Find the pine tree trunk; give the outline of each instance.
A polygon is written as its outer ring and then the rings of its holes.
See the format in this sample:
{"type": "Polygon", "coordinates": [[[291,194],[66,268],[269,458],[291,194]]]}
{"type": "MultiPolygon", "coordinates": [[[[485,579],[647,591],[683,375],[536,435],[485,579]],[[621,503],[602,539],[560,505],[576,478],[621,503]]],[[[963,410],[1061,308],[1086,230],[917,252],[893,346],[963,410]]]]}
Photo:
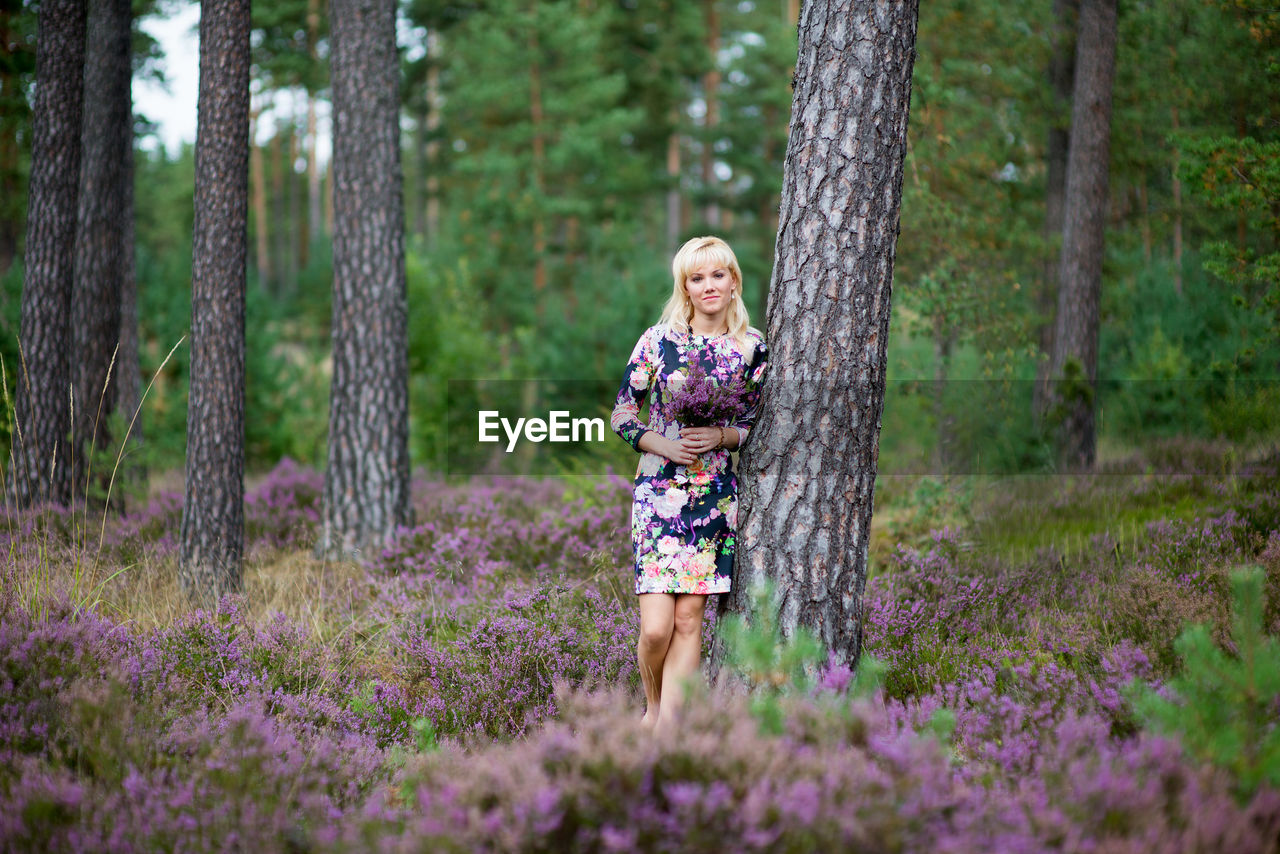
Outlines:
{"type": "Polygon", "coordinates": [[[245,292],[247,257],[248,159],[250,40],[250,0],[202,0],[200,27],[200,60],[193,238],[191,355],[186,467],[179,578],[182,589],[190,597],[209,602],[242,588],[243,521],[245,292]]]}
{"type": "Polygon", "coordinates": [[[1110,124],[1117,30],[1116,0],[1081,0],[1065,203],[1063,242],[1058,275],[1059,295],[1049,376],[1054,384],[1050,404],[1057,412],[1059,462],[1073,471],[1091,468],[1096,455],[1095,404],[1101,281],[1108,202],[1110,124]]]}
{"type": "Polygon", "coordinates": [[[250,172],[251,194],[254,218],[256,268],[258,279],[258,286],[265,292],[270,292],[272,279],[270,231],[271,227],[267,212],[266,178],[262,148],[256,141],[259,112],[251,113],[249,138],[250,154],[250,172]]]}
{"type": "Polygon", "coordinates": [[[679,116],[677,111],[673,109],[672,130],[668,137],[667,145],[666,168],[668,179],[668,187],[666,195],[666,231],[665,235],[669,254],[674,254],[679,247],[682,224],[682,209],[681,205],[682,197],[680,185],[681,164],[678,128],[679,116]]]}
{"type": "MultiPolygon", "coordinates": [[[[124,229],[123,246],[123,263],[120,299],[120,341],[115,372],[118,397],[117,408],[122,413],[128,433],[121,441],[128,441],[132,450],[140,449],[144,438],[144,426],[141,413],[142,381],[139,334],[138,335],[134,185],[135,167],[131,114],[130,140],[126,155],[123,208],[124,229]]],[[[122,479],[136,489],[146,486],[147,469],[137,458],[126,455],[118,482],[122,479]]]]}
{"type": "Polygon", "coordinates": [[[23,220],[23,179],[19,138],[30,119],[22,90],[20,69],[30,46],[23,44],[13,26],[14,18],[23,13],[22,3],[9,0],[0,6],[0,277],[7,273],[16,257],[23,220]]]}
{"type": "MultiPolygon", "coordinates": [[[[121,329],[121,296],[125,266],[126,215],[124,209],[128,160],[132,144],[131,67],[131,0],[89,0],[84,86],[83,129],[75,267],[72,302],[73,371],[77,405],[74,421],[75,487],[78,496],[90,486],[85,482],[91,449],[103,450],[111,447],[108,422],[118,399],[117,383],[112,378],[121,329]]],[[[93,471],[93,477],[105,488],[104,471],[93,471]]]]}
{"type": "Polygon", "coordinates": [[[426,78],[427,102],[426,129],[428,138],[423,165],[426,175],[424,187],[425,203],[425,240],[428,247],[434,247],[438,239],[440,216],[440,181],[437,168],[440,146],[438,135],[441,119],[441,107],[442,103],[439,68],[440,62],[440,35],[433,30],[428,32],[426,43],[429,65],[426,78]]]}
{"type": "Polygon", "coordinates": [[[334,134],[334,209],[333,372],[330,401],[329,441],[321,537],[317,551],[330,556],[358,556],[362,550],[384,546],[399,526],[412,523],[408,449],[407,304],[404,262],[399,120],[399,70],[395,36],[396,7],[393,0],[331,0],[334,134]]]}
{"type": "MultiPolygon", "coordinates": [[[[1035,302],[1038,319],[1036,333],[1041,352],[1047,356],[1053,352],[1054,315],[1058,292],[1057,268],[1059,260],[1063,221],[1077,25],[1080,0],[1054,0],[1049,80],[1053,103],[1046,150],[1046,202],[1043,236],[1046,248],[1035,302]]],[[[1037,367],[1037,381],[1034,389],[1033,412],[1038,415],[1044,407],[1048,390],[1048,361],[1041,361],[1037,367]]]]}
{"type": "MultiPolygon", "coordinates": [[[[779,596],[778,626],[789,637],[802,625],[814,631],[838,661],[852,665],[858,660],[862,641],[862,606],[884,392],[893,266],[898,232],[918,3],[809,0],[802,8],[795,90],[768,315],[769,366],[760,414],[742,455],[739,552],[732,593],[721,599],[722,611],[746,613],[752,588],[760,580],[773,579],[779,596]]],[[[719,642],[709,664],[714,675],[724,658],[719,642]]]]}
{"type": "Polygon", "coordinates": [[[66,506],[71,500],[68,441],[71,431],[70,321],[80,165],[86,23],[85,0],[42,0],[39,9],[35,98],[33,107],[31,167],[20,332],[22,362],[18,367],[12,488],[18,508],[49,500],[66,506]]]}
{"type": "Polygon", "coordinates": [[[284,121],[277,116],[271,141],[270,183],[272,188],[269,203],[273,227],[270,231],[272,239],[272,257],[271,268],[273,272],[272,285],[268,292],[275,296],[283,294],[287,290],[289,245],[288,226],[286,216],[284,183],[285,173],[283,149],[284,141],[284,121]]]}
{"type": "Polygon", "coordinates": [[[719,206],[716,193],[717,181],[714,168],[714,136],[718,128],[719,113],[718,96],[720,77],[717,58],[720,46],[720,27],[717,0],[704,0],[707,32],[706,52],[711,63],[703,79],[703,91],[705,104],[704,135],[702,154],[702,177],[705,196],[704,217],[708,226],[713,230],[721,227],[719,206]]]}
{"type": "MultiPolygon", "coordinates": [[[[1183,292],[1183,220],[1182,187],[1179,175],[1181,156],[1179,147],[1175,144],[1171,169],[1172,211],[1173,220],[1172,229],[1173,277],[1175,293],[1181,296],[1183,292]]],[[[1175,138],[1180,129],[1180,121],[1178,108],[1174,106],[1171,113],[1171,125],[1175,138]]]]}
{"type": "MultiPolygon", "coordinates": [[[[323,237],[323,227],[321,205],[321,186],[318,155],[318,143],[317,94],[310,90],[307,94],[307,132],[308,144],[307,148],[308,228],[309,240],[311,244],[319,243],[323,237]]],[[[308,0],[307,22],[308,34],[308,53],[310,61],[316,64],[319,60],[317,49],[319,38],[320,14],[320,0],[308,0]]]]}

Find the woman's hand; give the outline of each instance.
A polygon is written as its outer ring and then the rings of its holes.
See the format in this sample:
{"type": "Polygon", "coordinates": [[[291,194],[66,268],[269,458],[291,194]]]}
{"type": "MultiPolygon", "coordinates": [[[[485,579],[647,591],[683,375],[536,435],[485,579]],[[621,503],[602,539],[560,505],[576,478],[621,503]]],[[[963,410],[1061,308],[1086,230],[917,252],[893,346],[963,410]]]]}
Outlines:
{"type": "Polygon", "coordinates": [[[695,454],[705,453],[720,447],[724,431],[719,427],[686,427],[681,429],[681,441],[695,454]]]}
{"type": "Polygon", "coordinates": [[[661,446],[657,452],[678,464],[686,466],[693,464],[699,452],[693,449],[690,442],[684,438],[677,440],[671,440],[664,437],[661,441],[661,446]]]}
{"type": "Polygon", "coordinates": [[[683,439],[675,440],[667,439],[655,431],[648,431],[641,435],[638,444],[640,450],[664,457],[680,465],[691,465],[697,457],[697,453],[689,448],[690,443],[683,439]]]}

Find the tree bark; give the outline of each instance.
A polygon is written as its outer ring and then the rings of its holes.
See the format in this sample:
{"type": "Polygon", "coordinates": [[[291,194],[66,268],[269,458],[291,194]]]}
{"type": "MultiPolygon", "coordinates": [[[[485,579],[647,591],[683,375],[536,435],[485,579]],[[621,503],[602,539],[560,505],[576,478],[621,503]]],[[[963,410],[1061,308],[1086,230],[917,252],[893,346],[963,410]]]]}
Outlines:
{"type": "Polygon", "coordinates": [[[68,444],[71,428],[70,320],[80,167],[86,20],[85,0],[42,0],[39,10],[35,98],[33,108],[32,147],[25,262],[20,325],[22,361],[18,368],[12,489],[18,508],[48,501],[66,505],[71,501],[68,444]]]}
{"type": "Polygon", "coordinates": [[[394,0],[331,0],[334,133],[334,209],[333,372],[330,401],[329,440],[319,552],[331,556],[357,556],[361,550],[386,544],[399,526],[411,524],[408,442],[407,319],[399,124],[399,68],[396,50],[394,0]]]}
{"type": "MultiPolygon", "coordinates": [[[[89,0],[84,86],[83,123],[75,265],[72,300],[73,371],[77,405],[73,424],[75,460],[73,476],[77,493],[90,487],[85,480],[91,467],[90,452],[111,447],[108,420],[116,407],[119,383],[111,381],[121,333],[121,298],[125,265],[127,167],[132,143],[131,69],[131,0],[89,0]]],[[[105,490],[104,472],[92,472],[105,490]]]]}
{"type": "Polygon", "coordinates": [[[1054,387],[1050,404],[1057,412],[1052,420],[1058,423],[1057,444],[1060,464],[1070,469],[1089,469],[1096,455],[1095,404],[1101,281],[1108,202],[1110,128],[1117,31],[1116,0],[1081,0],[1065,203],[1063,241],[1058,275],[1059,291],[1050,374],[1054,387]]]}
{"type": "MultiPolygon", "coordinates": [[[[1050,118],[1046,152],[1046,174],[1045,219],[1042,233],[1045,245],[1041,282],[1036,294],[1037,330],[1040,352],[1048,356],[1053,349],[1054,314],[1058,296],[1057,268],[1059,261],[1064,209],[1077,26],[1080,0],[1054,0],[1049,77],[1053,108],[1050,118]]],[[[1049,369],[1047,360],[1038,364],[1036,385],[1034,389],[1033,412],[1039,415],[1047,401],[1049,369]]]]}
{"type": "Polygon", "coordinates": [[[245,290],[247,258],[248,159],[250,40],[250,0],[202,0],[199,38],[200,58],[193,239],[192,332],[185,491],[181,532],[180,587],[192,598],[209,602],[242,588],[243,523],[245,290]]]}
{"type": "MultiPolygon", "coordinates": [[[[802,625],[814,631],[839,663],[856,664],[862,646],[863,597],[884,391],[893,266],[899,221],[918,2],[809,0],[801,12],[798,59],[778,234],[767,316],[771,357],[759,415],[742,455],[738,538],[742,550],[731,594],[721,600],[722,611],[746,613],[754,584],[772,578],[778,591],[778,627],[789,637],[802,625]]],[[[717,673],[725,654],[719,641],[709,666],[717,673]]]]}

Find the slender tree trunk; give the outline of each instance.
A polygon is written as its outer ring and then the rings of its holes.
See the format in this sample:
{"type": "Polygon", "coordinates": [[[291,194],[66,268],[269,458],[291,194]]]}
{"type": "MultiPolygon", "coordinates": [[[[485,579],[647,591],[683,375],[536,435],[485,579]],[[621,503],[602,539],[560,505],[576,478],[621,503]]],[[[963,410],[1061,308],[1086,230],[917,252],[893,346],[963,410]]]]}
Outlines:
{"type": "Polygon", "coordinates": [[[399,68],[395,36],[396,5],[394,0],[331,0],[334,131],[334,210],[333,373],[330,401],[329,440],[319,552],[332,556],[358,556],[362,550],[380,547],[389,541],[398,526],[411,524],[408,442],[407,303],[403,245],[403,215],[399,123],[399,68]]]}
{"type": "Polygon", "coordinates": [[[704,0],[707,32],[706,50],[712,64],[704,76],[703,85],[705,105],[704,134],[702,153],[702,175],[705,197],[704,216],[709,227],[716,230],[721,227],[719,205],[717,199],[717,181],[714,168],[714,138],[718,128],[719,114],[718,93],[720,78],[717,56],[720,48],[720,23],[716,0],[704,0]]]}
{"type": "Polygon", "coordinates": [[[673,109],[672,130],[668,137],[666,164],[668,183],[666,198],[666,240],[669,254],[674,254],[680,245],[682,202],[680,183],[681,167],[680,146],[678,129],[679,125],[679,112],[673,109]]]}
{"type": "MultiPolygon", "coordinates": [[[[295,288],[297,276],[308,266],[310,251],[310,222],[306,219],[310,209],[306,205],[310,201],[303,195],[309,192],[309,171],[300,176],[296,173],[296,165],[300,157],[309,164],[307,129],[308,129],[308,118],[305,112],[300,116],[295,116],[294,131],[292,138],[289,178],[290,182],[289,204],[290,216],[296,236],[295,253],[296,261],[294,268],[295,288]]],[[[303,168],[308,171],[309,166],[303,168]]]]}
{"type": "Polygon", "coordinates": [[[290,124],[288,159],[285,175],[287,220],[288,224],[287,235],[293,238],[288,244],[288,295],[296,294],[300,270],[306,265],[306,255],[309,250],[307,227],[303,220],[303,212],[301,200],[302,190],[296,167],[301,151],[300,138],[300,125],[295,114],[290,124]]]}
{"type": "Polygon", "coordinates": [[[284,139],[284,121],[277,116],[271,143],[271,196],[269,202],[273,224],[271,231],[273,256],[271,265],[274,275],[270,292],[278,297],[288,289],[288,271],[290,248],[285,191],[284,139]]]}
{"type": "Polygon", "coordinates": [[[440,125],[441,101],[439,68],[440,62],[440,36],[433,30],[428,32],[426,43],[429,65],[426,78],[427,96],[427,106],[426,127],[428,138],[425,151],[424,168],[426,172],[425,189],[425,238],[428,246],[434,246],[438,239],[440,216],[440,182],[436,166],[439,155],[440,144],[437,136],[440,125]]]}
{"type": "Polygon", "coordinates": [[[259,111],[251,113],[249,137],[250,155],[250,180],[255,229],[255,245],[256,265],[259,287],[268,292],[272,289],[271,245],[270,238],[271,225],[268,217],[265,169],[262,148],[256,141],[259,111]]]}
{"type": "Polygon", "coordinates": [[[18,369],[12,488],[18,508],[49,500],[66,506],[72,500],[68,445],[71,428],[70,320],[79,182],[87,6],[83,0],[42,0],[39,8],[37,56],[26,247],[20,326],[21,363],[18,369]]]}
{"type": "MultiPolygon", "coordinates": [[[[310,244],[314,244],[323,240],[323,221],[318,150],[318,135],[317,96],[315,92],[307,91],[307,169],[308,231],[310,244]]],[[[317,47],[319,42],[320,10],[320,0],[308,0],[307,24],[308,28],[308,47],[310,62],[318,63],[317,47]]]]}
{"type": "MultiPolygon", "coordinates": [[[[75,268],[72,299],[73,379],[78,404],[73,423],[75,462],[73,474],[77,495],[91,486],[84,480],[90,465],[90,450],[109,448],[115,437],[109,435],[109,420],[118,399],[117,382],[109,382],[120,339],[122,285],[125,269],[125,184],[132,141],[131,70],[131,0],[89,0],[83,112],[83,129],[75,268]]],[[[102,479],[103,472],[97,471],[94,479],[102,479]]]]}
{"type": "MultiPolygon", "coordinates": [[[[141,413],[142,383],[137,308],[136,255],[134,187],[135,164],[131,114],[129,144],[126,151],[123,209],[124,230],[122,251],[123,259],[120,298],[120,340],[116,371],[117,409],[122,414],[128,434],[121,440],[127,440],[134,451],[141,448],[144,438],[144,425],[141,413]]],[[[137,489],[146,486],[147,469],[136,459],[125,456],[123,479],[137,489]]]]}
{"type": "Polygon", "coordinates": [[[19,139],[29,120],[29,113],[21,87],[20,69],[31,47],[23,45],[13,27],[14,17],[23,13],[21,0],[7,0],[0,4],[0,277],[8,271],[16,257],[23,220],[23,179],[19,139]]]}
{"type": "Polygon", "coordinates": [[[531,178],[536,198],[533,227],[534,275],[533,281],[537,313],[541,316],[546,300],[547,270],[546,261],[547,243],[545,230],[543,197],[544,187],[543,174],[545,166],[545,146],[540,53],[540,47],[537,28],[537,6],[535,2],[529,25],[529,79],[530,113],[532,140],[532,173],[531,178]]]}
{"type": "Polygon", "coordinates": [[[952,474],[955,461],[954,448],[954,419],[947,413],[946,392],[955,334],[953,329],[940,314],[935,318],[933,331],[934,357],[933,407],[937,433],[937,442],[934,455],[935,473],[939,475],[952,474]]]}
{"type": "Polygon", "coordinates": [[[1153,252],[1153,241],[1150,212],[1148,186],[1146,173],[1144,168],[1138,178],[1138,184],[1136,188],[1140,234],[1143,251],[1144,265],[1151,266],[1153,252]]]}
{"type": "MultiPolygon", "coordinates": [[[[1180,149],[1175,142],[1171,174],[1171,181],[1173,214],[1172,237],[1174,290],[1180,297],[1183,292],[1183,233],[1182,188],[1179,172],[1180,168],[1180,149]]],[[[1172,127],[1175,137],[1180,129],[1178,106],[1173,106],[1171,115],[1172,127]]]]}
{"type": "MultiPolygon", "coordinates": [[[[885,380],[893,266],[898,232],[918,7],[916,2],[810,0],[802,7],[795,91],[768,313],[770,360],[760,413],[742,456],[738,562],[731,595],[721,598],[722,610],[746,613],[753,585],[766,577],[777,582],[780,629],[790,636],[802,625],[816,632],[836,660],[853,666],[861,653],[864,589],[885,380]]],[[[714,675],[724,658],[719,642],[709,664],[714,675]]]]}
{"type": "Polygon", "coordinates": [[[209,603],[242,588],[243,523],[245,291],[247,260],[248,156],[250,41],[250,0],[202,0],[200,27],[200,66],[195,174],[192,282],[192,330],[186,466],[179,579],[181,588],[189,596],[209,603]]]}
{"type": "Polygon", "coordinates": [[[1059,269],[1059,295],[1050,373],[1054,386],[1051,404],[1059,413],[1058,447],[1060,463],[1070,469],[1089,469],[1096,455],[1095,408],[1100,293],[1108,199],[1111,106],[1114,77],[1117,22],[1116,0],[1081,0],[1062,250],[1059,269]]]}
{"type": "MultiPolygon", "coordinates": [[[[1036,334],[1041,351],[1047,358],[1053,349],[1054,314],[1058,297],[1058,284],[1057,270],[1060,258],[1070,127],[1079,0],[1054,0],[1049,79],[1053,108],[1050,120],[1046,153],[1046,204],[1043,234],[1045,249],[1040,283],[1036,293],[1036,334]]],[[[1038,418],[1047,403],[1049,365],[1047,359],[1038,362],[1036,383],[1033,395],[1033,411],[1038,418]]]]}

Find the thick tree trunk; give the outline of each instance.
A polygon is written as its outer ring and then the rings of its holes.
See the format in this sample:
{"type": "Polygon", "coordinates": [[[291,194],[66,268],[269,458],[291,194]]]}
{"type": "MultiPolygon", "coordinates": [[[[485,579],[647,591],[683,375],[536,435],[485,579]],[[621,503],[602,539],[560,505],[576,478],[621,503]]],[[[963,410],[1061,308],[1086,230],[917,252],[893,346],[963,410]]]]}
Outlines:
{"type": "MultiPolygon", "coordinates": [[[[780,597],[778,624],[788,637],[801,626],[814,630],[838,661],[853,665],[861,652],[863,596],[884,391],[893,265],[898,232],[918,3],[811,0],[802,8],[795,90],[768,315],[770,362],[759,416],[742,456],[739,520],[740,554],[731,595],[722,598],[722,610],[744,613],[753,587],[759,580],[774,579],[780,597]]],[[[724,657],[719,642],[709,665],[715,673],[724,657]]]]}
{"type": "Polygon", "coordinates": [[[79,183],[87,6],[83,0],[42,0],[39,10],[35,98],[33,108],[32,148],[25,261],[20,327],[21,364],[17,366],[16,423],[11,480],[17,506],[26,507],[46,500],[69,505],[71,498],[68,441],[71,431],[70,319],[79,183]]]}
{"type": "Polygon", "coordinates": [[[1101,281],[1108,199],[1110,127],[1117,30],[1116,0],[1081,0],[1062,247],[1059,270],[1059,296],[1050,371],[1053,388],[1050,404],[1057,412],[1059,463],[1071,469],[1090,469],[1096,454],[1095,404],[1101,281]]]}
{"type": "Polygon", "coordinates": [[[331,0],[334,133],[334,210],[333,373],[331,389],[328,455],[321,536],[317,551],[332,556],[357,556],[361,550],[385,545],[398,527],[412,523],[408,449],[407,308],[403,245],[403,213],[399,135],[399,69],[396,49],[394,0],[331,0]]]}
{"type": "MultiPolygon", "coordinates": [[[[1079,0],[1054,0],[1049,77],[1053,108],[1050,118],[1046,154],[1046,204],[1043,237],[1045,245],[1041,279],[1036,293],[1037,335],[1041,352],[1047,357],[1053,350],[1054,314],[1058,296],[1057,268],[1059,263],[1064,209],[1074,67],[1079,0]]],[[[1044,407],[1048,390],[1048,363],[1046,359],[1038,364],[1036,385],[1034,389],[1033,411],[1038,414],[1044,407]]]]}
{"type": "Polygon", "coordinates": [[[245,291],[247,252],[250,0],[202,0],[200,27],[200,59],[193,240],[192,332],[185,491],[181,535],[180,580],[182,589],[193,598],[211,602],[242,587],[243,524],[245,291]]]}
{"type": "MultiPolygon", "coordinates": [[[[72,302],[73,369],[77,408],[74,419],[75,487],[78,495],[90,485],[84,480],[90,468],[89,452],[109,448],[115,437],[109,435],[108,419],[117,406],[118,385],[113,376],[121,326],[121,297],[125,267],[126,216],[124,211],[129,154],[132,146],[131,67],[131,0],[89,0],[84,86],[83,131],[74,280],[72,302]]],[[[94,471],[93,476],[105,488],[104,471],[94,471]]]]}

